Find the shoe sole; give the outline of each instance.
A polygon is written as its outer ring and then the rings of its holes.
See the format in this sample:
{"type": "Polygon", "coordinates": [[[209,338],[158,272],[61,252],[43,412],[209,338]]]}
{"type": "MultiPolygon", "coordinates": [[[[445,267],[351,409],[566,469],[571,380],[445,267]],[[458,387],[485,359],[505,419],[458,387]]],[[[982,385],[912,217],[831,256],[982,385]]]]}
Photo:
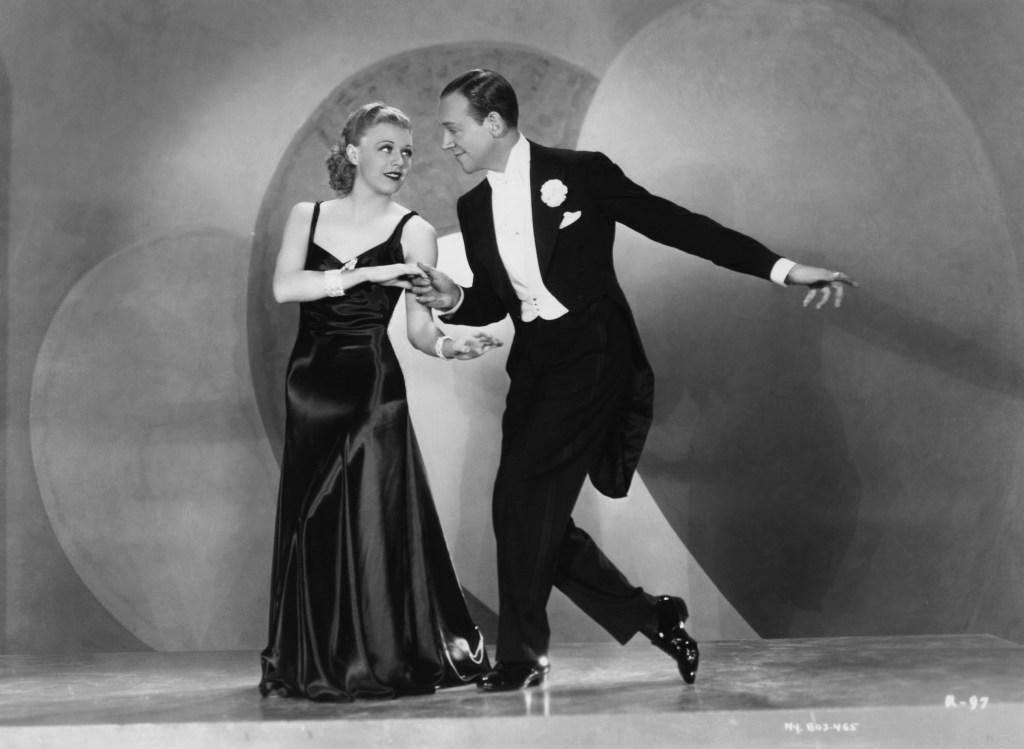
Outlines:
{"type": "Polygon", "coordinates": [[[478,686],[482,691],[491,692],[518,691],[539,686],[543,686],[546,682],[546,674],[542,674],[531,678],[522,685],[494,686],[482,682],[478,682],[478,686]]]}

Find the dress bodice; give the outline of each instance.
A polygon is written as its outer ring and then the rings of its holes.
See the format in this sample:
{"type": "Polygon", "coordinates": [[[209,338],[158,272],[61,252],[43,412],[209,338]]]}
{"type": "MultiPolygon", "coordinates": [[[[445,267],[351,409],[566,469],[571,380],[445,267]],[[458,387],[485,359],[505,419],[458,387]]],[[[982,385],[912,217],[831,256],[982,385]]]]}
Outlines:
{"type": "MultiPolygon", "coordinates": [[[[386,329],[395,307],[402,293],[402,289],[373,283],[362,283],[346,291],[343,296],[329,297],[300,304],[300,327],[317,336],[330,335],[358,335],[386,329]]],[[[313,241],[320,210],[320,204],[316,203],[310,228],[306,257],[305,270],[322,271],[337,269],[350,270],[354,268],[405,262],[401,238],[404,226],[416,212],[411,210],[401,218],[387,239],[344,262],[313,241]]]]}

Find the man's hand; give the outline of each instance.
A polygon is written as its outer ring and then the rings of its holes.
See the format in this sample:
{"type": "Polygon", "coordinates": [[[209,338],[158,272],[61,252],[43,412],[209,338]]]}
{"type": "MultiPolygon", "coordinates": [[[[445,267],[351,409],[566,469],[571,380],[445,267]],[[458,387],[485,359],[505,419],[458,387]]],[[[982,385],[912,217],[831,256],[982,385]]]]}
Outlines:
{"type": "Polygon", "coordinates": [[[820,309],[832,299],[835,307],[840,308],[844,297],[845,287],[858,287],[857,283],[844,273],[821,268],[797,264],[792,268],[786,278],[786,284],[791,285],[800,285],[810,287],[803,301],[803,306],[807,307],[818,297],[815,309],[820,309]]]}
{"type": "Polygon", "coordinates": [[[443,312],[454,307],[460,298],[460,289],[449,277],[435,268],[423,263],[416,263],[423,274],[411,279],[411,289],[417,300],[425,306],[443,312]]]}

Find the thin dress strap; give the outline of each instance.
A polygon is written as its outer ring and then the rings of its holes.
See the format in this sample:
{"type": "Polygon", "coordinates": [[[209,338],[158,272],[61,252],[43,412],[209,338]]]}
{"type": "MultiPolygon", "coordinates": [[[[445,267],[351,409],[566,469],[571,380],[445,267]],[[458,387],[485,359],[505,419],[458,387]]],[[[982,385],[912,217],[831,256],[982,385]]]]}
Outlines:
{"type": "Polygon", "coordinates": [[[314,242],[315,231],[317,224],[320,211],[320,201],[315,201],[310,227],[308,241],[308,246],[312,246],[314,242]]]}
{"type": "Polygon", "coordinates": [[[413,216],[418,215],[416,211],[410,211],[401,218],[391,236],[395,238],[400,238],[405,225],[413,216]]]}

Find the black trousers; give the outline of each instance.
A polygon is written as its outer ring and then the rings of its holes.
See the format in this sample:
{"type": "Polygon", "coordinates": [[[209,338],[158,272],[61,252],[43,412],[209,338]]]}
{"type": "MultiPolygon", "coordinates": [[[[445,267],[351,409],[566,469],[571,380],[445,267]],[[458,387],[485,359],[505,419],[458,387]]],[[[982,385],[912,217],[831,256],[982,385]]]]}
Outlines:
{"type": "Polygon", "coordinates": [[[509,362],[510,387],[504,416],[501,458],[493,496],[493,519],[498,561],[499,609],[497,660],[534,660],[546,654],[551,636],[545,608],[554,585],[622,644],[654,617],[654,599],[640,588],[633,586],[570,516],[586,475],[597,459],[625,395],[632,349],[630,330],[622,311],[610,300],[602,299],[584,310],[573,312],[553,321],[538,319],[518,326],[509,362]]]}

